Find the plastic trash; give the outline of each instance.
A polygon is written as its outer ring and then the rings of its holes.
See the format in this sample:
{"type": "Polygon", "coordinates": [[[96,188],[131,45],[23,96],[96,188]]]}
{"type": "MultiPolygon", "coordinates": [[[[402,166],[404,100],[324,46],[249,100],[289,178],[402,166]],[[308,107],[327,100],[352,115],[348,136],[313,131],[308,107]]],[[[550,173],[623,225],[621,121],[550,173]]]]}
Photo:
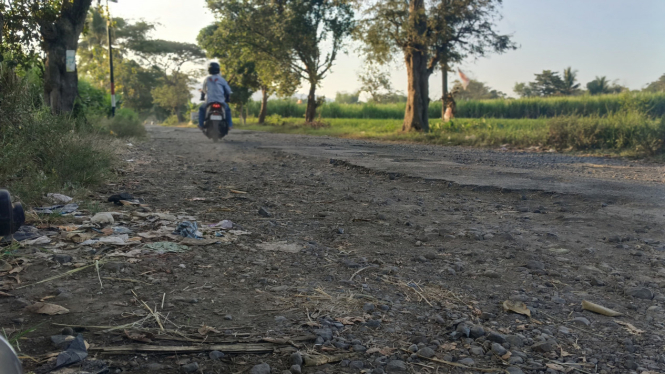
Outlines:
{"type": "Polygon", "coordinates": [[[12,239],[20,242],[37,238],[43,236],[36,227],[32,226],[21,226],[12,236],[8,236],[2,239],[0,242],[10,242],[12,239]]]}
{"type": "Polygon", "coordinates": [[[135,197],[134,196],[130,194],[125,192],[120,194],[110,196],[108,199],[108,202],[112,202],[117,205],[124,205],[120,202],[123,201],[134,201],[135,197]]]}
{"type": "Polygon", "coordinates": [[[71,342],[69,346],[65,351],[60,353],[57,357],[56,362],[56,366],[54,370],[78,363],[84,360],[88,355],[86,346],[82,335],[78,333],[78,336],[71,342]]]}
{"type": "Polygon", "coordinates": [[[234,225],[232,221],[226,220],[224,220],[212,225],[209,225],[209,227],[214,228],[220,228],[224,230],[228,230],[233,228],[234,225]]]}
{"type": "Polygon", "coordinates": [[[33,208],[34,211],[39,214],[69,214],[77,211],[79,207],[78,204],[68,204],[64,205],[57,205],[42,207],[33,208]]]}
{"type": "Polygon", "coordinates": [[[125,227],[119,226],[115,227],[113,227],[113,233],[114,235],[123,234],[129,234],[133,231],[125,227]]]}
{"type": "Polygon", "coordinates": [[[202,233],[198,229],[196,222],[184,221],[180,222],[173,233],[174,234],[189,238],[198,239],[203,239],[202,233]]]}
{"type": "Polygon", "coordinates": [[[101,212],[103,213],[98,213],[94,215],[91,219],[91,223],[101,225],[113,224],[114,220],[113,215],[109,212],[101,212]]]}
{"type": "Polygon", "coordinates": [[[54,193],[48,193],[47,196],[48,200],[56,204],[67,204],[74,200],[70,197],[62,194],[54,193]]]}

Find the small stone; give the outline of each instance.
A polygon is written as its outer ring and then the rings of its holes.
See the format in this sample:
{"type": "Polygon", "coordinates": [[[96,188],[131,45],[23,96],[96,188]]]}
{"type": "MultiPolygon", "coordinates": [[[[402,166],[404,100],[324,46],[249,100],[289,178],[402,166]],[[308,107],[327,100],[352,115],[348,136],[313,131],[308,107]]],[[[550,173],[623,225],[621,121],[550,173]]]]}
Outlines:
{"type": "Polygon", "coordinates": [[[435,314],[434,320],[438,323],[444,325],[442,324],[446,324],[446,322],[444,318],[441,315],[437,314],[436,316],[435,314]]]}
{"type": "Polygon", "coordinates": [[[276,316],[275,318],[275,322],[278,323],[285,323],[287,322],[287,318],[284,316],[276,316]]]}
{"type": "Polygon", "coordinates": [[[364,365],[363,361],[352,361],[349,363],[349,367],[353,369],[359,370],[363,369],[364,365]]]}
{"type": "Polygon", "coordinates": [[[519,367],[515,366],[511,366],[506,368],[506,372],[509,374],[524,374],[522,370],[519,367]]]}
{"type": "Polygon", "coordinates": [[[459,335],[463,335],[467,337],[471,336],[470,335],[470,329],[466,324],[462,323],[461,323],[457,326],[456,331],[459,335]]]}
{"type": "Polygon", "coordinates": [[[375,309],[375,305],[372,303],[365,303],[363,307],[363,309],[364,311],[370,313],[368,312],[373,312],[375,309]]]}
{"type": "Polygon", "coordinates": [[[73,336],[74,334],[74,330],[70,327],[64,327],[62,331],[62,335],[69,336],[73,336]]]}
{"type": "Polygon", "coordinates": [[[292,365],[296,365],[300,366],[303,364],[303,360],[302,356],[300,352],[296,352],[292,354],[291,354],[290,358],[292,365]]]}
{"type": "Polygon", "coordinates": [[[332,340],[333,334],[331,329],[329,328],[322,328],[320,329],[316,329],[314,332],[317,336],[322,337],[325,341],[329,341],[332,340]]]}
{"type": "Polygon", "coordinates": [[[510,336],[506,336],[506,341],[513,347],[519,348],[523,346],[524,344],[523,338],[517,335],[508,335],[510,336]]]}
{"type": "Polygon", "coordinates": [[[391,373],[403,373],[407,372],[406,362],[399,360],[391,360],[386,366],[386,373],[390,374],[391,373]]]}
{"type": "Polygon", "coordinates": [[[412,352],[413,353],[417,352],[418,350],[418,346],[416,344],[412,344],[408,349],[408,351],[412,352]]]}
{"type": "Polygon", "coordinates": [[[545,268],[545,264],[539,261],[532,260],[527,262],[527,268],[533,270],[544,270],[545,268]]]}
{"type": "Polygon", "coordinates": [[[553,341],[547,340],[549,341],[540,342],[535,344],[531,346],[531,350],[535,352],[545,353],[550,352],[554,350],[556,346],[553,341]]]}
{"type": "Polygon", "coordinates": [[[634,288],[630,288],[626,289],[626,294],[635,298],[650,300],[653,299],[654,295],[652,291],[649,289],[645,287],[632,287],[634,288]]]}
{"type": "Polygon", "coordinates": [[[470,353],[473,355],[478,356],[483,356],[485,353],[482,347],[471,347],[470,349],[470,353]]]}
{"type": "Polygon", "coordinates": [[[144,367],[151,371],[162,371],[170,368],[171,367],[162,364],[156,363],[150,363],[144,366],[144,367]]]}
{"type": "Polygon", "coordinates": [[[514,365],[520,365],[524,363],[524,359],[521,357],[513,355],[509,359],[509,364],[514,365]]]}
{"type": "Polygon", "coordinates": [[[472,359],[467,357],[459,361],[460,364],[468,366],[473,366],[475,365],[475,361],[472,359]]]}
{"type": "Polygon", "coordinates": [[[215,350],[216,351],[211,351],[209,354],[210,359],[215,360],[220,360],[225,356],[223,352],[215,350]]]}
{"type": "Polygon", "coordinates": [[[482,326],[476,325],[477,326],[473,326],[470,331],[470,337],[474,339],[476,339],[485,335],[485,331],[482,326]]]}
{"type": "Polygon", "coordinates": [[[192,373],[198,371],[199,367],[198,363],[194,362],[182,366],[181,368],[184,372],[188,373],[192,373]]]}
{"type": "Polygon", "coordinates": [[[224,316],[224,319],[227,320],[233,320],[233,316],[229,314],[228,314],[224,316]]]}
{"type": "Polygon", "coordinates": [[[271,370],[270,366],[266,363],[261,363],[263,364],[256,365],[251,369],[249,373],[252,374],[271,374],[271,370]]]}
{"type": "Polygon", "coordinates": [[[570,334],[570,330],[566,327],[564,326],[560,326],[558,329],[559,332],[566,335],[570,334]]]}
{"type": "Polygon", "coordinates": [[[68,347],[70,343],[73,339],[71,336],[63,335],[53,335],[55,336],[51,336],[51,341],[53,346],[56,348],[64,350],[68,347]]]}
{"type": "Polygon", "coordinates": [[[591,324],[591,323],[587,318],[583,317],[575,317],[572,322],[579,325],[590,326],[591,324]]]}
{"type": "Polygon", "coordinates": [[[417,352],[418,355],[427,358],[431,358],[435,356],[435,352],[432,348],[426,347],[419,349],[417,352]]]}
{"type": "Polygon", "coordinates": [[[301,374],[302,372],[301,366],[299,365],[292,365],[290,368],[290,373],[295,374],[301,374]]]}
{"type": "Polygon", "coordinates": [[[507,351],[501,344],[497,343],[493,343],[492,346],[492,352],[499,356],[504,356],[507,352],[507,351]]]}
{"type": "Polygon", "coordinates": [[[272,217],[272,215],[265,207],[261,207],[258,212],[258,214],[264,217],[272,217]]]}
{"type": "Polygon", "coordinates": [[[506,343],[506,337],[505,339],[504,335],[494,332],[490,332],[488,336],[487,337],[488,340],[494,342],[501,344],[503,344],[505,341],[506,343]]]}
{"type": "Polygon", "coordinates": [[[337,231],[338,235],[339,233],[340,235],[345,233],[345,232],[344,228],[338,228],[337,231]]]}
{"type": "Polygon", "coordinates": [[[365,346],[361,345],[354,345],[353,348],[354,351],[362,353],[367,351],[367,348],[365,346]]]}
{"type": "Polygon", "coordinates": [[[595,277],[591,279],[590,282],[591,285],[600,287],[601,286],[605,286],[605,282],[602,280],[598,278],[595,277]]]}
{"type": "Polygon", "coordinates": [[[636,370],[640,367],[639,366],[634,360],[626,360],[626,362],[624,364],[627,369],[632,370],[636,370]]]}
{"type": "Polygon", "coordinates": [[[73,260],[72,256],[65,254],[55,254],[53,257],[53,261],[60,263],[60,264],[71,263],[73,260]]]}

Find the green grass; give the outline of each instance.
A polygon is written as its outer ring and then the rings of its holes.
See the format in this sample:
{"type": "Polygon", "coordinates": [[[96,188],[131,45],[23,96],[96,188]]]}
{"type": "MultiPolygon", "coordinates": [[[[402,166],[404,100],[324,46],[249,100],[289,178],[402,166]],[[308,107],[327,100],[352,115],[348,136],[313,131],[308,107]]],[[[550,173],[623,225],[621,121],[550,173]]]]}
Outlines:
{"type": "Polygon", "coordinates": [[[67,115],[53,115],[42,104],[42,91],[39,85],[24,78],[17,77],[12,70],[0,64],[0,151],[0,188],[6,188],[23,203],[30,205],[42,203],[44,195],[49,192],[56,192],[73,195],[105,180],[109,176],[115,157],[112,147],[113,139],[97,132],[93,125],[67,115]]]}
{"type": "Polygon", "coordinates": [[[457,119],[443,124],[438,120],[430,120],[430,133],[401,132],[402,120],[368,119],[327,119],[319,126],[306,125],[303,120],[296,118],[283,119],[277,116],[270,116],[265,125],[258,125],[255,118],[250,118],[246,126],[237,125],[243,129],[283,133],[394,141],[420,142],[441,145],[458,145],[492,147],[505,145],[515,148],[539,147],[570,151],[575,151],[632,156],[654,156],[664,152],[665,128],[665,117],[654,120],[639,112],[630,112],[601,116],[591,116],[587,117],[569,116],[535,119],[457,119]]]}
{"type": "Polygon", "coordinates": [[[301,119],[291,118],[280,120],[273,117],[267,125],[258,125],[255,118],[249,118],[246,126],[239,125],[238,128],[259,131],[266,131],[282,133],[313,135],[323,135],[350,138],[421,142],[444,145],[498,146],[506,144],[518,147],[523,147],[546,144],[548,137],[547,119],[457,119],[449,123],[442,125],[439,120],[430,120],[431,131],[427,134],[421,133],[405,133],[401,131],[402,120],[364,119],[329,119],[323,120],[327,126],[317,128],[304,124],[301,119]]]}
{"type": "MultiPolygon", "coordinates": [[[[577,115],[582,116],[600,115],[601,116],[629,110],[637,110],[655,118],[665,115],[665,93],[628,93],[608,95],[513,99],[505,99],[466,101],[458,101],[457,106],[457,118],[510,118],[514,119],[551,117],[577,115]]],[[[402,119],[404,115],[405,103],[387,104],[380,105],[367,103],[351,104],[340,104],[332,102],[323,105],[319,110],[320,115],[325,118],[402,119]]],[[[285,117],[304,118],[306,104],[297,104],[294,100],[269,100],[268,105],[268,115],[276,114],[285,117]]],[[[432,101],[429,107],[429,118],[441,118],[441,101],[432,101]]],[[[260,102],[250,102],[248,106],[250,115],[258,117],[260,102]]]]}

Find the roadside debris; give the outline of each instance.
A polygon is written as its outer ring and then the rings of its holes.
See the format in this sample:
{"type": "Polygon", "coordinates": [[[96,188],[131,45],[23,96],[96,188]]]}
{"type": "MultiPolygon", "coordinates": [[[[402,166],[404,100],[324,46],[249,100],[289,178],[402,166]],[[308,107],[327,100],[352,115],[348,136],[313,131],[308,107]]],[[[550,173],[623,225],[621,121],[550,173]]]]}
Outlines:
{"type": "Polygon", "coordinates": [[[184,221],[179,223],[176,228],[173,234],[179,235],[188,238],[199,239],[203,239],[202,233],[198,230],[198,226],[196,222],[184,221]]]}
{"type": "Polygon", "coordinates": [[[82,335],[78,334],[76,338],[71,342],[69,346],[65,351],[60,353],[57,357],[56,362],[56,366],[53,370],[59,369],[68,366],[78,363],[84,360],[88,355],[86,345],[82,335]]]}
{"type": "Polygon", "coordinates": [[[531,312],[528,308],[525,303],[519,301],[507,300],[503,302],[503,307],[505,311],[511,311],[520,314],[527,315],[525,316],[531,317],[531,312]]]}
{"type": "Polygon", "coordinates": [[[592,312],[600,314],[611,317],[622,316],[623,314],[621,313],[594,303],[590,302],[586,300],[582,300],[582,307],[584,310],[588,310],[592,312]]]}
{"type": "Polygon", "coordinates": [[[33,304],[26,307],[25,310],[29,312],[40,314],[51,315],[60,315],[69,313],[68,309],[58,305],[54,304],[41,302],[38,302],[33,304]]]}
{"type": "Polygon", "coordinates": [[[47,197],[49,201],[55,204],[67,204],[74,200],[70,197],[62,194],[54,193],[49,193],[48,192],[47,197]]]}
{"type": "Polygon", "coordinates": [[[146,245],[146,248],[156,251],[159,253],[167,253],[184,252],[190,249],[188,246],[175,243],[171,242],[155,242],[146,245]]]}
{"type": "Polygon", "coordinates": [[[42,207],[31,208],[35,213],[42,214],[57,214],[64,215],[73,213],[77,211],[80,205],[73,203],[69,204],[63,205],[57,205],[42,207]]]}

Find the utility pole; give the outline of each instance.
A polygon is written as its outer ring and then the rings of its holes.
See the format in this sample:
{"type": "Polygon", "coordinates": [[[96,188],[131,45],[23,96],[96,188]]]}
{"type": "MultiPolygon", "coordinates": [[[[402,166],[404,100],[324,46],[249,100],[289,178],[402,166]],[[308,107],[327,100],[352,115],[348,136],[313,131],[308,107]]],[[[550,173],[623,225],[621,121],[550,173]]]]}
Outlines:
{"type": "Polygon", "coordinates": [[[107,23],[108,45],[109,54],[110,72],[111,96],[112,104],[111,113],[111,117],[115,117],[116,105],[115,87],[114,78],[113,55],[112,39],[111,26],[112,26],[109,6],[107,1],[107,10],[108,16],[107,23]]]}
{"type": "MultiPolygon", "coordinates": [[[[110,14],[109,0],[106,0],[107,20],[107,35],[109,59],[110,71],[110,78],[111,100],[111,117],[115,117],[116,107],[116,101],[115,90],[114,75],[113,58],[112,35],[111,26],[112,28],[112,22],[110,14]]],[[[101,2],[101,0],[98,0],[98,6],[101,2]]],[[[111,0],[113,2],[117,2],[117,0],[111,0]]]]}

